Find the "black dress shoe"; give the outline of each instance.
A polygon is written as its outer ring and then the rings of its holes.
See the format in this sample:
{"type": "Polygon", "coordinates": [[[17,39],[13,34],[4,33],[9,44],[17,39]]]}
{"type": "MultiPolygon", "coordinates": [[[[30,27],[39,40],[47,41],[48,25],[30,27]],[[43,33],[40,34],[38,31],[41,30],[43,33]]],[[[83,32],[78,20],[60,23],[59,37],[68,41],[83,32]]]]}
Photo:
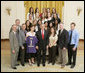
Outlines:
{"type": "Polygon", "coordinates": [[[56,63],[54,62],[51,64],[54,65],[56,63]]]}
{"type": "Polygon", "coordinates": [[[74,68],[76,66],[72,64],[70,68],[74,68]]]}
{"type": "Polygon", "coordinates": [[[18,69],[16,67],[12,67],[12,69],[18,69]]]}
{"type": "Polygon", "coordinates": [[[22,64],[20,65],[24,66],[26,65],[22,64]]]}
{"type": "Polygon", "coordinates": [[[17,64],[14,66],[19,66],[21,64],[17,64]]]}
{"type": "Polygon", "coordinates": [[[45,67],[45,64],[42,65],[45,67]]]}
{"type": "Polygon", "coordinates": [[[71,65],[71,63],[67,63],[66,65],[69,66],[67,65],[71,65]]]}
{"type": "Polygon", "coordinates": [[[50,62],[49,60],[48,64],[52,63],[50,62]]]}
{"type": "Polygon", "coordinates": [[[37,64],[38,68],[40,65],[41,64],[37,64]]]}
{"type": "Polygon", "coordinates": [[[61,66],[61,68],[64,68],[66,66],[61,66]]]}

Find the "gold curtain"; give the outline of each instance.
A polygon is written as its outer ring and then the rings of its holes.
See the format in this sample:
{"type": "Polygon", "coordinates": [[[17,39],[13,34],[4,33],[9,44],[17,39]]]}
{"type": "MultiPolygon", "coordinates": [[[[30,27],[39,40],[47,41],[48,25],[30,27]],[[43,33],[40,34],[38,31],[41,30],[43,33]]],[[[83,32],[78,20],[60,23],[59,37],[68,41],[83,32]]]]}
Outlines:
{"type": "Polygon", "coordinates": [[[50,8],[52,12],[52,8],[56,8],[56,10],[59,15],[62,21],[62,9],[64,5],[64,1],[24,1],[25,11],[25,19],[27,19],[27,13],[29,12],[29,8],[32,7],[33,7],[33,8],[35,12],[35,8],[38,7],[39,9],[40,14],[42,12],[42,8],[50,8]]]}

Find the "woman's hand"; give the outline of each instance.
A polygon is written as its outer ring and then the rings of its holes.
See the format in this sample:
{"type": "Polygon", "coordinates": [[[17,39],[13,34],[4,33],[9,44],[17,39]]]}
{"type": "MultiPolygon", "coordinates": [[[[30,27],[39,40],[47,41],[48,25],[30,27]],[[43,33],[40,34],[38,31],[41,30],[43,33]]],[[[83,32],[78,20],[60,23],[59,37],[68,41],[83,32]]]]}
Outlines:
{"type": "Polygon", "coordinates": [[[50,49],[52,47],[50,43],[49,45],[50,49]]]}

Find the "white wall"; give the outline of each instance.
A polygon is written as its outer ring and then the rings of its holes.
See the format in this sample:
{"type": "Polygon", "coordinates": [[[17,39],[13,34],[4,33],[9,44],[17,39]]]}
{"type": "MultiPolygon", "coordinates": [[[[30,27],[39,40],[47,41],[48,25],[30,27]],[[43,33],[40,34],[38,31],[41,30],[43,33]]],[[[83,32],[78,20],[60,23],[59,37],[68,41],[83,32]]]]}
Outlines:
{"type": "MultiPolygon", "coordinates": [[[[25,14],[24,1],[1,1],[1,39],[8,39],[9,38],[9,34],[8,36],[10,28],[13,23],[15,23],[15,19],[17,18],[20,19],[21,23],[25,22],[25,14]],[[10,16],[7,14],[6,9],[7,7],[11,8],[11,15],[10,16]]],[[[68,31],[70,28],[70,24],[71,22],[75,22],[76,24],[76,28],[79,32],[80,36],[80,39],[84,39],[84,2],[82,1],[65,1],[64,7],[63,10],[64,10],[63,13],[63,17],[65,25],[65,27],[68,31]],[[77,8],[80,7],[82,8],[82,11],[78,17],[77,14],[77,8]]]]}
{"type": "Polygon", "coordinates": [[[75,22],[76,24],[76,28],[79,32],[80,36],[80,39],[84,39],[84,1],[65,1],[64,8],[64,17],[63,15],[64,19],[64,24],[66,25],[64,25],[67,30],[71,29],[70,28],[70,24],[71,22],[75,22]],[[82,8],[82,10],[79,16],[77,16],[77,9],[78,7],[82,8]]]}
{"type": "Polygon", "coordinates": [[[24,2],[22,1],[1,1],[1,39],[8,39],[9,37],[9,31],[11,27],[11,24],[12,26],[15,22],[15,18],[16,20],[17,18],[20,19],[21,23],[24,23],[25,19],[25,13],[24,2]],[[7,13],[6,8],[11,8],[10,17],[7,13]]]}

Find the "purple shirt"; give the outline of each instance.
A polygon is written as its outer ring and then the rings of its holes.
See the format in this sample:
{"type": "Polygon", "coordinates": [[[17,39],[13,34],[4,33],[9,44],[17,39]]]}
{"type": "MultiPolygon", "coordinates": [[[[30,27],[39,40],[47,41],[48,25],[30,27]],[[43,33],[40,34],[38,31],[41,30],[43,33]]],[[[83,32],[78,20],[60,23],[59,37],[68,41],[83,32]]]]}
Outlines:
{"type": "Polygon", "coordinates": [[[38,41],[37,37],[35,36],[28,36],[26,40],[27,46],[27,53],[36,53],[36,44],[38,41]]]}

